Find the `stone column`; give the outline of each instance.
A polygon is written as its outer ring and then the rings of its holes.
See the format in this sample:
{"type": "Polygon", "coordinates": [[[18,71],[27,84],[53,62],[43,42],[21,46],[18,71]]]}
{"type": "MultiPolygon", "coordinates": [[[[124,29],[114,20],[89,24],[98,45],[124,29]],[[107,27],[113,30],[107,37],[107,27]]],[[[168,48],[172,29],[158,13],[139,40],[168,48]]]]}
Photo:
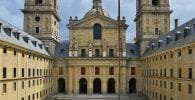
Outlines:
{"type": "Polygon", "coordinates": [[[73,77],[72,76],[72,71],[70,65],[68,68],[68,75],[69,73],[68,78],[68,94],[72,94],[72,83],[73,85],[72,81],[73,77]]]}
{"type": "Polygon", "coordinates": [[[107,69],[106,68],[108,67],[105,66],[101,68],[103,69],[101,71],[103,75],[102,80],[102,94],[107,94],[107,74],[106,76],[107,69]]]}
{"type": "Polygon", "coordinates": [[[91,94],[89,95],[93,94],[93,76],[92,78],[93,74],[93,67],[92,66],[88,66],[88,78],[87,82],[88,80],[87,86],[88,84],[87,88],[88,86],[88,94],[91,94]]]}

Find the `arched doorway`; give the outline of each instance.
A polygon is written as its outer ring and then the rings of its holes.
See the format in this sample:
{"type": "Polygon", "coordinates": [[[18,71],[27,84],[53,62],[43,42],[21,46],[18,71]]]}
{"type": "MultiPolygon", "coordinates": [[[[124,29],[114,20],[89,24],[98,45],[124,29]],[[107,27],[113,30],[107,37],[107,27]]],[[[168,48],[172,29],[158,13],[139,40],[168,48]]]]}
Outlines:
{"type": "Polygon", "coordinates": [[[111,77],[108,81],[107,86],[107,90],[108,94],[114,94],[115,92],[115,80],[112,78],[111,77]]]}
{"type": "Polygon", "coordinates": [[[101,94],[101,80],[99,78],[95,78],[97,79],[94,79],[93,84],[93,93],[96,94],[101,94]]]}
{"type": "Polygon", "coordinates": [[[83,79],[80,79],[79,84],[79,93],[82,94],[87,94],[87,80],[85,78],[81,78],[83,79]]]}
{"type": "Polygon", "coordinates": [[[133,78],[129,80],[129,93],[136,93],[136,80],[137,79],[133,78]]]}
{"type": "Polygon", "coordinates": [[[59,78],[58,81],[58,92],[61,93],[65,93],[65,82],[64,78],[59,78]]]}

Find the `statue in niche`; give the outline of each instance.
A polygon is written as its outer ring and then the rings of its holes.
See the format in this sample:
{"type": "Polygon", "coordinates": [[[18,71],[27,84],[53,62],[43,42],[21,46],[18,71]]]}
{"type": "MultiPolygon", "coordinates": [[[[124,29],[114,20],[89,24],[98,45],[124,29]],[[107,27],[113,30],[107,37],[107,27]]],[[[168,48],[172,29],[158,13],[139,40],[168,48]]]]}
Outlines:
{"type": "Polygon", "coordinates": [[[90,40],[89,42],[89,51],[92,51],[93,47],[93,44],[90,40]]]}
{"type": "Polygon", "coordinates": [[[107,42],[104,38],[102,45],[103,43],[103,49],[106,50],[107,48],[107,42]]]}
{"type": "Polygon", "coordinates": [[[78,43],[74,37],[71,42],[70,48],[71,50],[75,50],[78,49],[78,43]]]}

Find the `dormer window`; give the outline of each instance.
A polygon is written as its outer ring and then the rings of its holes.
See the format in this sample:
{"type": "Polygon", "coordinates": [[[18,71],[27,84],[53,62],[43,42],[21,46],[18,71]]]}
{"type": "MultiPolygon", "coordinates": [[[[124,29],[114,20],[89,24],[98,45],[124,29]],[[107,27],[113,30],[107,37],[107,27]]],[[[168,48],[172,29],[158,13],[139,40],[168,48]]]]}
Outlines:
{"type": "Polygon", "coordinates": [[[180,31],[177,31],[175,35],[175,41],[178,41],[181,35],[182,35],[180,31]]]}
{"type": "Polygon", "coordinates": [[[171,41],[172,37],[173,36],[167,36],[166,40],[168,41],[166,41],[168,45],[171,41]]]}
{"type": "Polygon", "coordinates": [[[38,44],[41,49],[43,48],[43,44],[38,44]]]}
{"type": "Polygon", "coordinates": [[[163,42],[163,40],[159,40],[158,43],[158,47],[162,47],[161,46],[163,42]]]}
{"type": "Polygon", "coordinates": [[[36,48],[37,44],[37,41],[32,41],[32,43],[36,48]]]}
{"type": "Polygon", "coordinates": [[[9,36],[11,36],[11,34],[12,28],[4,28],[4,32],[9,36]]]}
{"type": "Polygon", "coordinates": [[[189,27],[185,27],[184,32],[184,38],[188,36],[189,33],[190,35],[191,28],[189,27]]]}
{"type": "Polygon", "coordinates": [[[14,37],[18,40],[20,39],[20,33],[18,32],[13,32],[14,37]]]}
{"type": "Polygon", "coordinates": [[[152,0],[152,5],[154,6],[158,6],[160,3],[160,1],[158,0],[152,0]]]}
{"type": "Polygon", "coordinates": [[[26,36],[24,36],[23,39],[27,44],[30,38],[26,36]]]}
{"type": "Polygon", "coordinates": [[[151,44],[152,50],[155,48],[155,43],[153,43],[151,44]]]}

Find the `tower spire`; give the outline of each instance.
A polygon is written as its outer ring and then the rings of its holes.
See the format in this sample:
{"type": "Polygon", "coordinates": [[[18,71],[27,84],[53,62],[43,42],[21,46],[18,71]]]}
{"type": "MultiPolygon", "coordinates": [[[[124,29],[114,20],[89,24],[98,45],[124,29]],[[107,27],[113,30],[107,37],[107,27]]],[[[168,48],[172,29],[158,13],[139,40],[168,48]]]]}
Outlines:
{"type": "Polygon", "coordinates": [[[101,9],[102,7],[102,0],[93,0],[93,8],[91,9],[99,9],[97,8],[101,9]]]}

